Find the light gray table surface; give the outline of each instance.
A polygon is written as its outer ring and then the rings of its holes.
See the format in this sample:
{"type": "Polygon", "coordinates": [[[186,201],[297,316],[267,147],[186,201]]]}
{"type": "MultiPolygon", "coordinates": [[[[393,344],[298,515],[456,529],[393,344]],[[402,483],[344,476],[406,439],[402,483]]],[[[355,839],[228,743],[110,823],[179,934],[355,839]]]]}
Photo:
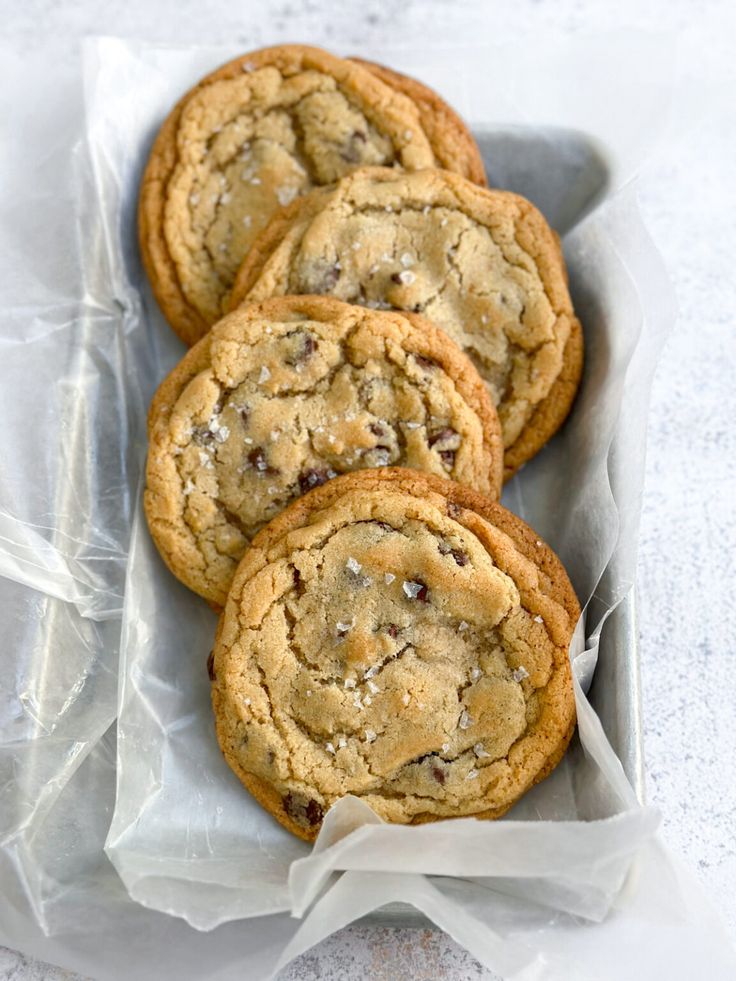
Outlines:
{"type": "MultiPolygon", "coordinates": [[[[275,41],[306,41],[357,54],[362,43],[446,44],[480,37],[517,38],[532,30],[587,32],[627,28],[677,32],[688,71],[708,84],[673,109],[683,125],[673,146],[656,154],[640,179],[640,198],[646,220],[668,266],[679,299],[679,317],[659,365],[652,397],[638,580],[644,732],[648,799],[662,810],[664,839],[696,870],[736,942],[736,688],[732,671],[736,642],[736,520],[734,508],[736,477],[736,261],[736,112],[736,72],[731,58],[736,6],[726,0],[669,0],[601,2],[577,0],[517,0],[514,4],[474,0],[292,0],[231,3],[226,0],[137,0],[105,5],[89,0],[0,0],[0,34],[10,38],[20,51],[33,49],[50,36],[69,40],[69,57],[75,57],[74,41],[88,34],[110,34],[172,42],[242,43],[244,49],[275,41]]],[[[328,979],[447,979],[451,981],[492,977],[468,954],[440,932],[359,928],[346,928],[294,962],[283,974],[284,981],[328,979]]],[[[55,981],[76,976],[0,947],[0,981],[55,981]]]]}

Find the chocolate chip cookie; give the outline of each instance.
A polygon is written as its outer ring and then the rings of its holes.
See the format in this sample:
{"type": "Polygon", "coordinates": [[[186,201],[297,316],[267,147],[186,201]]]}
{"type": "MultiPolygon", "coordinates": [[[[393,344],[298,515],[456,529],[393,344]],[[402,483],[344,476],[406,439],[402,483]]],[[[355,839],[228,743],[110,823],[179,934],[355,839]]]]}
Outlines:
{"type": "Polygon", "coordinates": [[[387,821],[409,824],[459,816],[497,818],[558,764],[573,732],[575,715],[568,648],[580,610],[568,578],[555,554],[517,517],[482,495],[440,478],[399,468],[344,475],[299,499],[257,535],[238,568],[221,621],[209,666],[218,741],[229,765],[255,798],[295,835],[313,841],[329,806],[346,794],[359,796],[387,821]]]}
{"type": "Polygon", "coordinates": [[[409,173],[382,168],[363,168],[342,179],[334,189],[316,190],[276,215],[253,245],[236,278],[230,303],[288,293],[329,294],[355,304],[419,312],[444,330],[471,358],[486,382],[501,419],[505,449],[505,475],[507,479],[553,435],[568,414],[581,377],[583,352],[582,330],[572,308],[560,244],[539,211],[523,197],[507,192],[488,190],[447,171],[431,170],[409,173]]]}
{"type": "Polygon", "coordinates": [[[214,604],[222,606],[239,560],[252,536],[294,498],[344,472],[397,464],[456,479],[497,500],[501,488],[503,451],[498,418],[483,383],[472,364],[447,336],[415,315],[372,311],[323,297],[287,297],[244,306],[218,323],[187,355],[162,384],[150,409],[145,509],[152,535],[168,566],[181,581],[214,604]]]}
{"type": "Polygon", "coordinates": [[[169,323],[185,342],[194,344],[223,313],[222,304],[249,244],[275,211],[314,186],[329,184],[359,165],[377,164],[414,169],[433,166],[438,158],[461,167],[464,149],[470,154],[466,171],[478,178],[478,153],[471,136],[449,109],[431,125],[431,142],[423,122],[429,114],[400,91],[405,83],[390,85],[381,80],[382,69],[371,70],[313,47],[285,45],[248,53],[211,73],[181,99],[165,122],[155,142],[143,178],[139,206],[139,232],[142,255],[156,297],[169,323]],[[443,150],[443,129],[448,149],[443,150]]]}

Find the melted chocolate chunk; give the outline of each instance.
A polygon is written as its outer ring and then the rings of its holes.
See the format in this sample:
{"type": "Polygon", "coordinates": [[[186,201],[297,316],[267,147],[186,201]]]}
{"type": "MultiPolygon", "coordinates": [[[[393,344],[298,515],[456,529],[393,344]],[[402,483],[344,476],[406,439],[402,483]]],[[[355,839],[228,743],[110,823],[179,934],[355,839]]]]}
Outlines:
{"type": "Polygon", "coordinates": [[[433,766],[432,769],[432,775],[439,784],[444,785],[446,778],[444,771],[437,766],[433,766]]]}
{"type": "Polygon", "coordinates": [[[398,625],[392,623],[387,625],[386,629],[386,633],[393,639],[397,638],[399,633],[399,629],[398,625]]]}
{"type": "Polygon", "coordinates": [[[442,555],[451,555],[458,566],[464,566],[468,564],[469,559],[468,555],[464,551],[454,548],[446,542],[440,542],[438,549],[442,555]]]}
{"type": "Polygon", "coordinates": [[[454,450],[443,450],[439,451],[439,455],[444,465],[450,470],[454,467],[455,459],[456,454],[454,450]]]}
{"type": "Polygon", "coordinates": [[[327,265],[323,264],[321,269],[317,270],[310,279],[307,285],[310,292],[317,294],[322,294],[329,293],[336,285],[340,277],[340,268],[339,264],[327,265]]]}
{"type": "Polygon", "coordinates": [[[363,132],[359,130],[355,130],[350,136],[348,141],[343,147],[340,152],[342,159],[349,163],[359,163],[361,159],[361,151],[360,146],[367,141],[367,135],[363,132]]]}
{"type": "Polygon", "coordinates": [[[437,367],[436,362],[428,358],[424,357],[420,355],[414,355],[414,359],[419,366],[425,370],[432,370],[437,367]]]}
{"type": "Polygon", "coordinates": [[[443,442],[459,434],[456,431],[449,427],[445,427],[428,436],[428,445],[431,447],[438,443],[443,442]]]}
{"type": "Polygon", "coordinates": [[[320,824],[323,818],[323,809],[319,803],[315,800],[305,798],[290,792],[283,798],[284,809],[288,815],[300,824],[314,827],[320,824]]]}
{"type": "Polygon", "coordinates": [[[447,513],[449,517],[456,519],[460,518],[462,514],[462,508],[453,502],[448,500],[447,505],[447,513]]]}
{"type": "Polygon", "coordinates": [[[216,680],[216,676],[214,668],[214,651],[210,651],[207,660],[207,669],[209,678],[212,683],[216,680]]]}
{"type": "Polygon", "coordinates": [[[279,470],[268,465],[264,450],[260,447],[256,447],[249,453],[247,458],[249,462],[258,473],[264,475],[275,475],[279,473],[279,470]]]}
{"type": "Polygon", "coordinates": [[[194,427],[192,430],[192,436],[194,441],[197,445],[204,446],[212,445],[215,441],[215,434],[207,427],[194,427]]]}
{"type": "Polygon", "coordinates": [[[316,350],[318,345],[312,334],[307,331],[298,332],[300,342],[297,346],[296,350],[285,359],[287,364],[294,366],[306,363],[316,350]]]}
{"type": "Polygon", "coordinates": [[[310,469],[301,473],[298,478],[300,489],[302,493],[306,492],[325,483],[337,475],[334,470],[328,469],[310,469]]]}
{"type": "Polygon", "coordinates": [[[386,433],[385,427],[378,423],[371,423],[368,428],[370,432],[378,437],[382,436],[386,433]]]}

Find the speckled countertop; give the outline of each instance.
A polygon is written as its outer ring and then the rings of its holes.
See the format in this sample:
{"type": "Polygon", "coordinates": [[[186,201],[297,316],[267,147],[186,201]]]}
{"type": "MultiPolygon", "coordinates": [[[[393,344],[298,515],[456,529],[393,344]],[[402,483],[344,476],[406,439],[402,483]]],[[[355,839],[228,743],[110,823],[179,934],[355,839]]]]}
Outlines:
{"type": "MultiPolygon", "coordinates": [[[[22,54],[52,36],[73,41],[87,34],[108,34],[180,42],[242,43],[244,48],[281,40],[302,40],[356,53],[362,43],[452,43],[475,37],[516,38],[531,30],[586,31],[633,28],[679,32],[688,69],[709,83],[700,105],[675,106],[675,122],[682,111],[682,129],[672,148],[657,155],[644,173],[639,189],[644,214],[674,280],[681,314],[657,371],[653,392],[638,578],[644,720],[648,796],[664,812],[664,837],[698,873],[736,941],[736,690],[733,667],[736,608],[733,597],[736,545],[736,332],[736,278],[733,273],[736,250],[736,185],[732,174],[736,151],[736,118],[732,108],[736,91],[731,42],[736,24],[736,6],[724,0],[657,0],[645,5],[632,0],[603,3],[578,0],[518,0],[513,4],[475,0],[295,0],[234,4],[221,0],[129,0],[123,5],[101,5],[89,0],[27,0],[22,4],[3,3],[3,31],[22,54]]],[[[284,981],[416,979],[461,981],[492,976],[442,933],[362,928],[348,928],[295,961],[283,975],[284,981]]],[[[0,947],[0,981],[61,981],[75,976],[0,947]]]]}

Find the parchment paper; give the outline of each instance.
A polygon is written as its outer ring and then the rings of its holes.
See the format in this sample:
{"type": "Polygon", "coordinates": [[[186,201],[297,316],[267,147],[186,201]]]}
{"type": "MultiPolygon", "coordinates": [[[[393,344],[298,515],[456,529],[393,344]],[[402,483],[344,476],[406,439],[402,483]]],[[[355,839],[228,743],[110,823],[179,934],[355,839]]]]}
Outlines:
{"type": "MultiPolygon", "coordinates": [[[[604,619],[633,583],[649,379],[673,312],[662,269],[639,220],[633,190],[621,186],[636,172],[669,97],[667,48],[653,39],[610,38],[462,53],[360,52],[424,77],[475,122],[484,147],[493,149],[491,180],[526,192],[564,232],[574,300],[586,330],[587,359],[584,386],[566,429],[508,488],[504,500],[558,550],[588,611],[573,648],[580,735],[561,766],[500,822],[454,821],[414,829],[384,825],[358,799],[344,799],[329,815],[313,852],[274,823],[244,792],[219,756],[212,729],[205,661],[215,623],[211,612],[162,568],[134,502],[142,458],[144,409],[154,385],[183,350],[148,298],[134,244],[134,204],[140,172],[154,131],[181,90],[236,51],[163,49],[108,39],[89,43],[85,53],[86,132],[79,134],[80,80],[71,67],[42,113],[38,90],[28,97],[48,126],[25,135],[45,150],[29,171],[28,154],[5,142],[3,207],[11,213],[0,240],[5,271],[0,397],[22,413],[33,453],[2,432],[19,465],[0,478],[0,573],[15,581],[3,593],[4,608],[27,611],[7,645],[14,682],[0,716],[2,940],[99,977],[262,978],[335,929],[394,899],[411,903],[508,979],[691,976],[707,951],[711,978],[730,977],[736,968],[719,926],[691,881],[654,839],[658,816],[638,803],[585,696],[604,619]],[[117,643],[120,649],[117,748],[113,730],[117,643]],[[25,380],[30,365],[44,381],[45,400],[25,380]],[[42,246],[56,226],[61,256],[42,246]],[[38,221],[17,214],[30,194],[38,221]],[[561,160],[575,179],[559,181],[561,160]],[[628,73],[614,72],[626,50],[628,73]],[[659,83],[641,87],[644,71],[659,83]]],[[[16,100],[2,97],[10,134],[22,131],[16,100]]],[[[3,68],[13,83],[30,72],[10,55],[3,68]]]]}

